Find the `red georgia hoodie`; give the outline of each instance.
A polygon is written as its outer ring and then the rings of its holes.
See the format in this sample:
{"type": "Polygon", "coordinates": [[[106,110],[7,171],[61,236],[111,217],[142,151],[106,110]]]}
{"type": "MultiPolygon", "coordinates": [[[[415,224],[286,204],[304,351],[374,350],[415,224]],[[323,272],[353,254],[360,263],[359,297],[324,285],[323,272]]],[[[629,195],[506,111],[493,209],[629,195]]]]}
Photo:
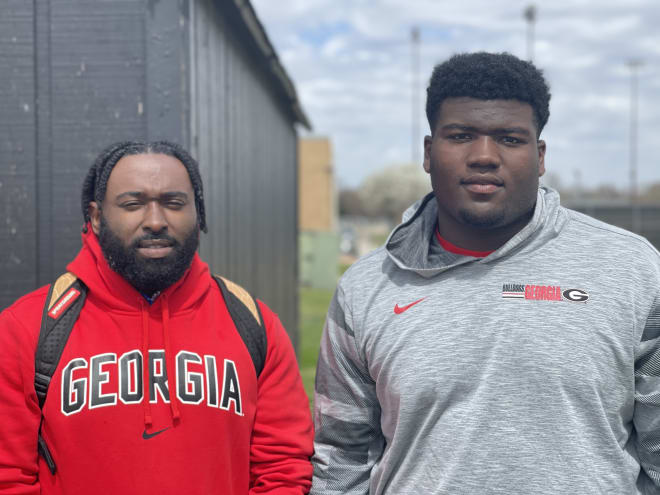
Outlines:
{"type": "Polygon", "coordinates": [[[268,347],[264,368],[258,379],[250,356],[229,315],[219,289],[197,254],[185,275],[150,304],[106,263],[94,233],[83,234],[83,249],[67,268],[89,287],[87,299],[52,378],[43,411],[42,433],[58,468],[54,476],[37,452],[37,438],[41,415],[34,388],[34,359],[47,286],[26,295],[0,314],[0,494],[243,494],[252,493],[304,494],[311,486],[312,427],[307,397],[303,389],[292,345],[277,316],[263,303],[258,302],[265,324],[268,347]]]}

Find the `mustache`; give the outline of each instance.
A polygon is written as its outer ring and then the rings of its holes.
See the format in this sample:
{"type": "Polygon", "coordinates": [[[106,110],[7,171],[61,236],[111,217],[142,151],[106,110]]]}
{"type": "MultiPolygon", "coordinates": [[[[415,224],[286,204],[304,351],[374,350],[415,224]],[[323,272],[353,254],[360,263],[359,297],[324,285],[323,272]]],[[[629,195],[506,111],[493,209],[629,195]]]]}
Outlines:
{"type": "Polygon", "coordinates": [[[160,233],[147,233],[143,235],[131,242],[131,248],[138,249],[143,241],[164,240],[171,244],[172,247],[177,247],[180,243],[176,239],[164,232],[160,233]]]}

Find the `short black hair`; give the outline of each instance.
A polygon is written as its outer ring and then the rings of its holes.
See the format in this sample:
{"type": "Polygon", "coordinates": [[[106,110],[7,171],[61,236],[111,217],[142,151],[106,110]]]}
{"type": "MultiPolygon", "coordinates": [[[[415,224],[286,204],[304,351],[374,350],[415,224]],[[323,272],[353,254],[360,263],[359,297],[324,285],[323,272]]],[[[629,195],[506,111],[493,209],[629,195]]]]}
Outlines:
{"type": "Polygon", "coordinates": [[[467,97],[484,100],[504,99],[509,100],[517,100],[531,105],[537,130],[539,136],[549,117],[549,106],[550,96],[549,87],[541,71],[530,62],[522,60],[508,53],[496,53],[478,52],[457,54],[434,68],[427,91],[426,113],[432,133],[436,124],[441,105],[446,98],[467,97]]]}
{"type": "Polygon", "coordinates": [[[125,141],[112,144],[100,153],[89,170],[83,184],[82,195],[82,211],[84,219],[83,231],[85,231],[87,224],[90,220],[89,205],[92,200],[101,205],[105,196],[108,180],[113,168],[122,157],[131,155],[148,154],[164,154],[178,159],[186,168],[192,184],[194,192],[198,223],[201,230],[207,232],[202,180],[200,174],[198,164],[183,147],[175,143],[163,140],[153,142],[125,141]]]}

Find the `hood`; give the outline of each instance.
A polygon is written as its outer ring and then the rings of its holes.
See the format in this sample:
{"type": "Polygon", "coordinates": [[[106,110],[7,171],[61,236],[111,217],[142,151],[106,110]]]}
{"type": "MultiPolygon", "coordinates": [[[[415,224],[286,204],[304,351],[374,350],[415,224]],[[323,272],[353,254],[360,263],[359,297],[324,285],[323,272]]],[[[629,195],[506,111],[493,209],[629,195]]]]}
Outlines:
{"type": "Polygon", "coordinates": [[[385,244],[385,248],[391,260],[401,269],[413,271],[426,278],[431,277],[457,266],[468,263],[490,263],[523,250],[533,250],[536,246],[547,243],[549,239],[557,236],[566,220],[566,215],[562,214],[558,192],[541,186],[538,191],[534,213],[528,224],[497,250],[482,259],[448,253],[444,256],[429,257],[430,244],[436,227],[438,210],[433,191],[404,211],[402,223],[393,230],[385,244]]]}
{"type": "MultiPolygon", "coordinates": [[[[88,224],[87,232],[82,234],[82,248],[74,260],[67,266],[67,270],[73,273],[87,285],[90,295],[109,309],[131,312],[140,310],[145,300],[141,294],[120,275],[111,269],[102,253],[97,237],[88,224]]],[[[176,283],[164,290],[154,303],[155,306],[164,293],[167,297],[170,311],[175,312],[193,308],[198,301],[204,296],[211,286],[212,281],[208,267],[199,257],[196,252],[190,267],[176,283]]]]}

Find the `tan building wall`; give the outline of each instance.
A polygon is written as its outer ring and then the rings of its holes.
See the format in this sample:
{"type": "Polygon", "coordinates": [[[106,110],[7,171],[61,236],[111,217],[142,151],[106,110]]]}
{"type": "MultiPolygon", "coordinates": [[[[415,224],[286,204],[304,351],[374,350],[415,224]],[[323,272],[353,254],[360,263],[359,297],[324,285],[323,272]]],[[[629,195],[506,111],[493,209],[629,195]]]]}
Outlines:
{"type": "Polygon", "coordinates": [[[319,231],[328,232],[335,231],[337,226],[336,197],[334,185],[334,175],[332,161],[332,153],[329,138],[300,138],[299,143],[298,156],[299,164],[298,168],[299,190],[299,231],[319,231]]]}

